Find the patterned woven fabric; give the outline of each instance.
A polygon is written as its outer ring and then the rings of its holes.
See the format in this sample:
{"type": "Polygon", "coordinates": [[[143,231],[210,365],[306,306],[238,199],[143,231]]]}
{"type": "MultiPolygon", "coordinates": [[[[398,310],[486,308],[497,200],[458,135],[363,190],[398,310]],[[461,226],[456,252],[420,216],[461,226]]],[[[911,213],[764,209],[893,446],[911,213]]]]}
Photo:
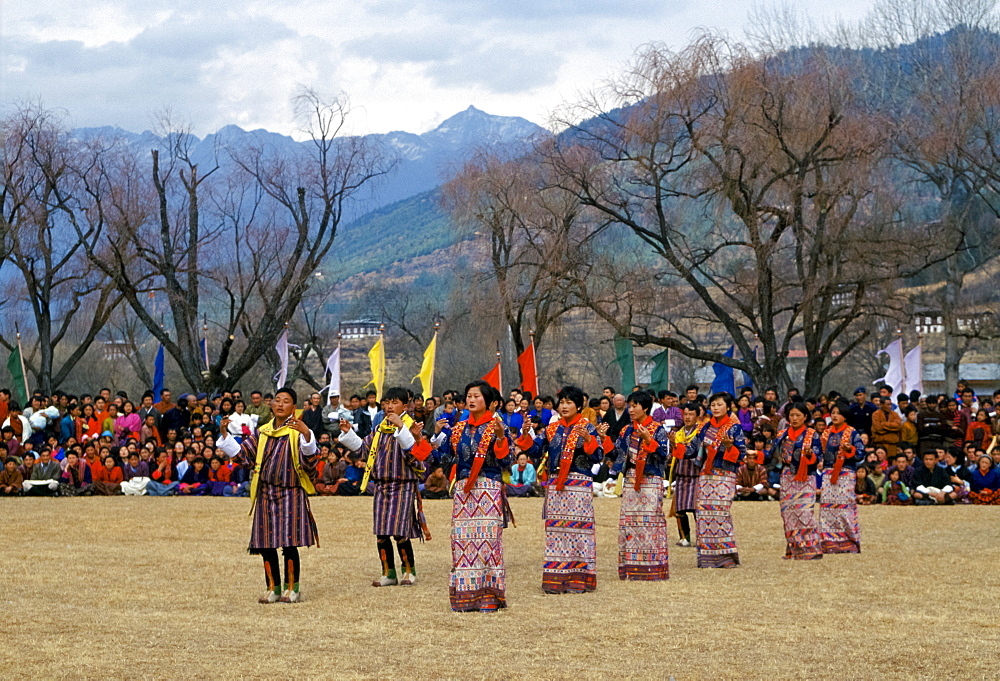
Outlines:
{"type": "Polygon", "coordinates": [[[557,490],[553,484],[547,485],[543,515],[545,526],[545,552],[543,568],[542,586],[545,593],[578,593],[596,590],[596,549],[592,481],[589,477],[574,472],[569,474],[562,491],[557,490]]]}
{"type": "Polygon", "coordinates": [[[781,493],[780,508],[784,526],[786,541],[786,551],[785,558],[803,560],[822,558],[822,550],[815,510],[816,488],[815,477],[811,475],[804,481],[800,482],[794,479],[794,473],[785,468],[781,477],[781,493]]]}
{"type": "Polygon", "coordinates": [[[732,502],[735,495],[736,485],[735,473],[716,468],[709,474],[700,476],[698,480],[698,492],[696,500],[696,530],[698,555],[697,566],[703,568],[732,568],[740,564],[734,533],[731,511],[732,502]]]}
{"type": "Polygon", "coordinates": [[[698,484],[698,476],[701,470],[696,461],[688,459],[678,460],[675,471],[675,480],[676,484],[674,493],[676,512],[694,512],[696,508],[696,503],[698,484]]]}
{"type": "Polygon", "coordinates": [[[453,499],[453,514],[451,536],[453,565],[449,582],[451,606],[454,611],[488,611],[506,607],[505,592],[505,575],[502,544],[503,510],[502,483],[481,476],[467,495],[461,487],[456,487],[453,499]]]}
{"type": "Polygon", "coordinates": [[[836,485],[831,482],[832,470],[826,469],[823,474],[822,491],[820,509],[819,528],[822,552],[826,554],[835,553],[859,553],[861,549],[861,536],[855,492],[856,476],[855,471],[844,468],[841,472],[836,485]]]}
{"type": "Polygon", "coordinates": [[[619,557],[618,564],[619,578],[623,580],[664,580],[669,578],[668,539],[666,519],[663,512],[663,479],[658,476],[645,475],[639,492],[634,490],[634,470],[628,474],[623,488],[619,524],[619,557]]]}
{"type": "Polygon", "coordinates": [[[417,493],[417,481],[376,481],[368,487],[374,486],[373,521],[373,534],[399,536],[410,538],[423,538],[418,518],[416,497],[417,493]]]}

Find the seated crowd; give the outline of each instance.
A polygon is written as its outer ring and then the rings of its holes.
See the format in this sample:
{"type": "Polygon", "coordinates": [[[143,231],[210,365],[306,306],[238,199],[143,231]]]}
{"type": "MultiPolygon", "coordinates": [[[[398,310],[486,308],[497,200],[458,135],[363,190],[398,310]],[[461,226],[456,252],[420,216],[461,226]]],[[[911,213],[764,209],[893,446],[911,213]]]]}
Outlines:
{"type": "MultiPolygon", "coordinates": [[[[242,440],[271,420],[270,395],[254,390],[247,405],[239,389],[215,394],[183,394],[174,402],[169,390],[162,391],[157,402],[148,390],[136,406],[125,393],[103,389],[95,395],[74,396],[57,391],[50,396],[35,391],[26,407],[12,400],[9,390],[0,388],[0,427],[4,465],[0,473],[0,496],[164,495],[240,497],[249,495],[249,471],[234,466],[216,443],[223,420],[227,419],[227,435],[242,440]]],[[[967,503],[1000,505],[1000,390],[980,398],[962,381],[954,395],[893,394],[884,386],[871,400],[863,386],[855,390],[846,422],[860,433],[866,458],[857,475],[857,496],[859,504],[918,505],[967,503]]],[[[773,388],[758,395],[744,387],[733,406],[746,438],[748,457],[737,473],[736,500],[777,500],[782,462],[768,453],[773,440],[786,427],[785,414],[792,403],[806,404],[812,417],[811,426],[820,435],[830,426],[830,407],[842,396],[838,393],[802,398],[796,389],[789,390],[782,405],[773,388]]],[[[321,393],[312,393],[302,406],[302,420],[316,436],[321,456],[315,486],[319,495],[358,496],[366,464],[365,454],[350,452],[337,441],[343,419],[364,439],[385,417],[373,390],[363,396],[353,395],[343,404],[338,393],[331,394],[324,405],[321,393]]],[[[467,414],[458,391],[447,391],[440,397],[414,397],[408,410],[429,436],[453,426],[467,414]]],[[[559,419],[553,398],[514,391],[505,404],[500,418],[515,433],[529,420],[535,431],[559,419]]],[[[653,419],[670,429],[682,425],[682,409],[697,411],[699,420],[707,420],[706,397],[690,385],[682,396],[664,390],[654,395],[653,419]]],[[[607,386],[599,397],[589,398],[582,415],[593,423],[607,423],[612,442],[630,422],[624,395],[607,386]]],[[[519,452],[506,487],[509,496],[541,496],[545,473],[526,453],[519,452]]],[[[424,499],[450,498],[452,462],[435,451],[420,489],[424,499]]],[[[612,473],[613,453],[593,469],[595,495],[617,497],[620,483],[612,473]]]]}

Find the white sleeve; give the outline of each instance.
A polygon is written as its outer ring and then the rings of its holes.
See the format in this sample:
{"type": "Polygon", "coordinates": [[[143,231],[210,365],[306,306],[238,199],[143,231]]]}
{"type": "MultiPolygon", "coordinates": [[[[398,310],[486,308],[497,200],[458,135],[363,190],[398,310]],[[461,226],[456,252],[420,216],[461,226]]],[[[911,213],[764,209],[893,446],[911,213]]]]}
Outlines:
{"type": "Polygon", "coordinates": [[[299,452],[305,455],[310,456],[316,453],[317,449],[317,444],[316,439],[311,432],[307,435],[300,433],[299,436],[299,452]],[[305,440],[308,436],[309,440],[305,440]]]}
{"type": "Polygon", "coordinates": [[[441,446],[444,442],[447,436],[443,431],[434,435],[430,440],[431,444],[436,448],[441,446]]]}
{"type": "Polygon", "coordinates": [[[232,458],[239,454],[242,446],[233,438],[224,433],[220,433],[220,437],[216,442],[216,446],[231,458],[232,458]]]}
{"type": "Polygon", "coordinates": [[[338,437],[338,441],[352,451],[357,451],[362,447],[363,441],[354,430],[344,432],[338,437]]]}
{"type": "Polygon", "coordinates": [[[949,484],[942,489],[942,493],[943,492],[947,494],[951,493],[954,489],[952,485],[949,484]]]}
{"type": "Polygon", "coordinates": [[[925,494],[929,493],[927,487],[923,485],[918,485],[920,486],[917,486],[915,491],[920,492],[921,494],[925,494]]]}
{"type": "Polygon", "coordinates": [[[415,444],[415,440],[408,428],[400,428],[394,433],[394,437],[401,448],[405,451],[410,450],[415,444]]]}

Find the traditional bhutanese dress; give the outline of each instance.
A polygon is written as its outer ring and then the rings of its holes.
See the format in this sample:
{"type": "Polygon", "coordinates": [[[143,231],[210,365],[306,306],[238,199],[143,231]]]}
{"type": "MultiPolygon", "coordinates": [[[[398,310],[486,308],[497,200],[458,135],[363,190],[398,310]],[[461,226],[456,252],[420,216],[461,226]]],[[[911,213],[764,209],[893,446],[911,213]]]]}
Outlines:
{"type": "Polygon", "coordinates": [[[362,441],[351,430],[340,436],[339,440],[353,450],[360,450],[368,456],[366,470],[362,481],[361,492],[367,487],[373,490],[373,535],[413,538],[423,538],[426,524],[422,519],[420,498],[418,486],[426,470],[424,462],[431,452],[430,444],[423,440],[416,445],[409,430],[413,423],[411,416],[403,415],[404,428],[397,429],[385,420],[362,441]]]}
{"type": "Polygon", "coordinates": [[[815,503],[817,490],[815,472],[822,453],[820,438],[813,429],[804,426],[797,430],[789,429],[781,431],[772,444],[770,456],[779,456],[784,464],[781,477],[780,506],[786,538],[786,558],[805,560],[822,558],[822,549],[815,512],[815,503]]]}
{"type": "Polygon", "coordinates": [[[490,611],[506,607],[502,531],[506,524],[507,508],[502,474],[511,464],[510,441],[505,430],[496,430],[492,413],[486,413],[477,421],[471,417],[456,424],[450,435],[442,444],[443,454],[451,454],[455,459],[456,483],[454,490],[451,543],[453,561],[449,589],[452,609],[456,611],[490,611]]]}
{"type": "Polygon", "coordinates": [[[252,529],[248,550],[251,554],[259,554],[261,549],[318,545],[318,535],[315,521],[309,506],[308,494],[316,493],[311,480],[314,476],[318,457],[315,436],[308,443],[298,431],[284,424],[278,429],[267,423],[258,433],[249,435],[239,444],[231,436],[218,440],[218,446],[232,457],[234,465],[253,469],[250,495],[251,499],[252,529]]]}
{"type": "Polygon", "coordinates": [[[542,513],[545,531],[545,553],[543,566],[542,587],[546,593],[578,593],[596,590],[596,546],[592,470],[593,464],[600,462],[602,453],[601,438],[596,429],[587,419],[578,415],[568,422],[564,419],[549,425],[533,439],[523,434],[516,444],[530,457],[547,461],[548,479],[545,484],[545,500],[542,513]],[[584,443],[583,433],[588,431],[593,438],[590,443],[584,443]]]}
{"type": "Polygon", "coordinates": [[[624,469],[626,473],[621,498],[619,526],[619,578],[623,580],[664,580],[669,578],[667,522],[663,511],[663,481],[670,450],[669,436],[665,428],[648,416],[641,425],[651,432],[653,439],[644,445],[633,421],[621,433],[615,447],[617,458],[611,472],[616,475],[624,469]]]}
{"type": "Polygon", "coordinates": [[[822,553],[859,553],[861,549],[861,537],[856,496],[856,468],[863,461],[865,452],[863,443],[857,430],[844,423],[839,429],[830,428],[820,436],[824,465],[821,493],[819,528],[822,553]],[[852,448],[846,454],[840,447],[845,443],[852,448]]]}
{"type": "Polygon", "coordinates": [[[734,533],[731,510],[736,491],[736,472],[746,453],[744,434],[738,419],[730,414],[720,419],[712,418],[702,426],[698,434],[686,448],[684,456],[697,462],[700,467],[696,505],[697,566],[705,568],[732,568],[740,564],[734,533]],[[733,444],[725,450],[721,444],[727,437],[733,444]]]}
{"type": "Polygon", "coordinates": [[[698,479],[701,469],[696,461],[683,458],[686,447],[698,434],[700,428],[696,426],[689,431],[685,428],[676,431],[675,457],[678,459],[675,465],[675,485],[673,497],[673,503],[674,511],[678,513],[695,513],[698,484],[698,479]]]}

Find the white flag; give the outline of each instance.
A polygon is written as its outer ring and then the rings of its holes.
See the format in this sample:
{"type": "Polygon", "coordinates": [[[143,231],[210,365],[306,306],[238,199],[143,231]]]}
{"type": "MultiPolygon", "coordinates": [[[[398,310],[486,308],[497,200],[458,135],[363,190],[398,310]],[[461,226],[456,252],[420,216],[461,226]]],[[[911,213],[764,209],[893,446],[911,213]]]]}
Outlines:
{"type": "Polygon", "coordinates": [[[288,331],[286,328],[279,338],[275,348],[278,354],[280,362],[280,371],[274,378],[279,389],[285,386],[285,382],[287,378],[289,361],[288,331]]]}
{"type": "Polygon", "coordinates": [[[917,390],[923,395],[922,374],[922,348],[919,344],[906,354],[904,362],[905,372],[905,386],[902,390],[909,391],[917,390]]]}
{"type": "Polygon", "coordinates": [[[875,380],[875,382],[882,381],[891,389],[893,396],[903,388],[903,354],[902,339],[897,339],[881,350],[879,354],[884,353],[889,355],[890,360],[889,367],[885,376],[875,380]]]}
{"type": "Polygon", "coordinates": [[[325,373],[330,373],[330,383],[320,392],[328,391],[328,399],[331,394],[340,395],[340,347],[339,343],[337,347],[333,352],[329,358],[325,368],[325,373]]]}

